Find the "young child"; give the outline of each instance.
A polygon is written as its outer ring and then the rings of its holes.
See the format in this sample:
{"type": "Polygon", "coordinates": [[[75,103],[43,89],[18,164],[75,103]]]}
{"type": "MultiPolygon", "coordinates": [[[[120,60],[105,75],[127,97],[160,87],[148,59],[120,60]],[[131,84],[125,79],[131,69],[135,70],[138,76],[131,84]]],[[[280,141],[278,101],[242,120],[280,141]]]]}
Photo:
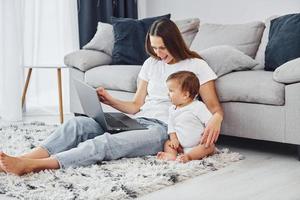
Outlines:
{"type": "Polygon", "coordinates": [[[214,144],[207,148],[203,145],[199,143],[206,124],[208,122],[212,115],[207,108],[204,103],[195,99],[198,94],[200,86],[198,78],[193,72],[185,71],[179,71],[169,76],[166,81],[169,91],[169,96],[173,105],[170,107],[169,112],[168,129],[169,139],[164,146],[164,152],[160,152],[156,155],[158,159],[167,160],[177,160],[184,163],[193,160],[197,160],[213,153],[215,149],[214,144]]]}

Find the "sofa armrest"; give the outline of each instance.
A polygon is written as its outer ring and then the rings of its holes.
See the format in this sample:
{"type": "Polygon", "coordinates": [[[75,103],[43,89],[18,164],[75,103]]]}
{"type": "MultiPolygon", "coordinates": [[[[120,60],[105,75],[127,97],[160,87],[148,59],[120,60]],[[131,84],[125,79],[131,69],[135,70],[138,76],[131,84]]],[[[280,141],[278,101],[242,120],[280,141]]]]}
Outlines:
{"type": "Polygon", "coordinates": [[[65,65],[72,67],[74,67],[84,72],[92,68],[97,66],[110,64],[112,61],[112,57],[102,52],[93,50],[82,50],[84,49],[76,51],[75,51],[66,55],[64,58],[64,61],[65,65]]]}
{"type": "Polygon", "coordinates": [[[273,79],[278,82],[282,83],[287,84],[293,83],[300,82],[300,58],[296,58],[283,64],[276,69],[273,73],[273,79]]]}
{"type": "Polygon", "coordinates": [[[295,144],[300,144],[300,122],[299,124],[300,118],[300,82],[292,84],[289,84],[285,86],[285,115],[286,123],[285,127],[286,131],[285,136],[285,141],[286,143],[295,144]]]}

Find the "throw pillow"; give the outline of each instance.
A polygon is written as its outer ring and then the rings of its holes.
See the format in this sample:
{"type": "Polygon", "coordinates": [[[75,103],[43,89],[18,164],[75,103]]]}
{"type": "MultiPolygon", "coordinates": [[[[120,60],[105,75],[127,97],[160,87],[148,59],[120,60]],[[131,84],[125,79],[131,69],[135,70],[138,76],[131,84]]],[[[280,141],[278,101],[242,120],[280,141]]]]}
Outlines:
{"type": "Polygon", "coordinates": [[[192,19],[187,19],[175,21],[175,23],[177,26],[188,48],[189,47],[190,47],[197,33],[199,28],[200,20],[199,18],[190,18],[192,19]]]}
{"type": "Polygon", "coordinates": [[[148,58],[148,56],[145,50],[145,38],[148,30],[154,21],[162,18],[166,18],[170,19],[170,14],[151,18],[147,18],[139,20],[128,18],[112,18],[113,29],[115,42],[112,54],[112,64],[119,64],[138,65],[142,65],[144,61],[148,58]]]}
{"type": "Polygon", "coordinates": [[[92,68],[97,66],[110,64],[112,60],[111,61],[111,56],[108,55],[102,52],[91,50],[87,50],[83,49],[81,50],[72,52],[72,53],[67,54],[64,58],[64,62],[67,66],[71,66],[76,68],[82,71],[86,71],[92,68]]]}
{"type": "Polygon", "coordinates": [[[268,41],[269,33],[271,23],[271,19],[272,20],[280,16],[275,15],[270,17],[265,20],[265,27],[260,44],[256,53],[255,60],[260,63],[256,67],[252,69],[255,70],[263,70],[265,65],[265,52],[268,41]]]}
{"type": "Polygon", "coordinates": [[[250,57],[246,55],[242,52],[234,48],[234,47],[224,45],[222,46],[217,46],[213,47],[203,50],[200,52],[200,56],[205,60],[215,73],[219,76],[232,72],[232,71],[249,70],[251,69],[258,64],[255,60],[250,57]]]}
{"type": "Polygon", "coordinates": [[[238,24],[201,24],[199,31],[194,40],[192,44],[191,49],[197,52],[200,52],[205,49],[211,47],[221,45],[227,45],[232,46],[241,51],[250,57],[254,58],[259,44],[260,44],[261,37],[264,29],[264,23],[260,22],[250,22],[252,23],[238,24]]]}
{"type": "Polygon", "coordinates": [[[290,83],[300,82],[300,58],[298,58],[287,62],[277,68],[276,69],[273,73],[273,79],[278,82],[289,84],[290,83]]]}
{"type": "Polygon", "coordinates": [[[300,13],[295,14],[291,14],[282,16],[275,19],[271,21],[269,36],[269,41],[266,48],[265,55],[265,70],[270,71],[274,71],[278,67],[288,61],[296,58],[300,56],[300,13]]]}
{"type": "Polygon", "coordinates": [[[97,30],[94,36],[91,41],[84,46],[83,45],[83,49],[94,50],[101,51],[111,56],[112,56],[112,53],[114,41],[113,26],[110,24],[106,23],[98,22],[97,30]]]}

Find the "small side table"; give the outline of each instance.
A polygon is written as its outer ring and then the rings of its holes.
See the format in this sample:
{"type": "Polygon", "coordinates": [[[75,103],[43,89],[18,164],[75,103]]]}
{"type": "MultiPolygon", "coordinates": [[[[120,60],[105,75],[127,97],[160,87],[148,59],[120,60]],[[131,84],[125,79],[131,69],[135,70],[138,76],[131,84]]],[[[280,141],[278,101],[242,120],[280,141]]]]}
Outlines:
{"type": "Polygon", "coordinates": [[[58,86],[59,104],[60,122],[61,123],[63,123],[64,119],[63,112],[63,107],[62,90],[61,72],[62,67],[63,68],[68,68],[65,66],[24,66],[24,68],[28,68],[29,69],[27,75],[25,85],[23,90],[22,99],[22,108],[24,105],[26,94],[28,87],[32,71],[33,68],[44,69],[57,69],[58,86]]]}

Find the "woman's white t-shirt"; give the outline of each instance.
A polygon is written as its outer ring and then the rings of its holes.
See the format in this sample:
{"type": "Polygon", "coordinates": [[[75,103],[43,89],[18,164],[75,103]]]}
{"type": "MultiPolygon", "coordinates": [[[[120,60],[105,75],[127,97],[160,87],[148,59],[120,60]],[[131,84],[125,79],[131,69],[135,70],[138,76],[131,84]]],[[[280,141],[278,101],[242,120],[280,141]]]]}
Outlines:
{"type": "Polygon", "coordinates": [[[196,58],[186,59],[174,64],[168,64],[160,60],[150,57],[144,62],[138,76],[142,80],[148,82],[147,90],[147,94],[144,105],[142,106],[140,110],[134,117],[141,117],[152,118],[160,120],[167,124],[168,120],[168,115],[169,107],[172,105],[168,95],[168,89],[166,84],[166,80],[169,75],[176,72],[185,70],[195,73],[198,78],[201,85],[211,80],[216,80],[217,76],[204,60],[196,58]]]}

